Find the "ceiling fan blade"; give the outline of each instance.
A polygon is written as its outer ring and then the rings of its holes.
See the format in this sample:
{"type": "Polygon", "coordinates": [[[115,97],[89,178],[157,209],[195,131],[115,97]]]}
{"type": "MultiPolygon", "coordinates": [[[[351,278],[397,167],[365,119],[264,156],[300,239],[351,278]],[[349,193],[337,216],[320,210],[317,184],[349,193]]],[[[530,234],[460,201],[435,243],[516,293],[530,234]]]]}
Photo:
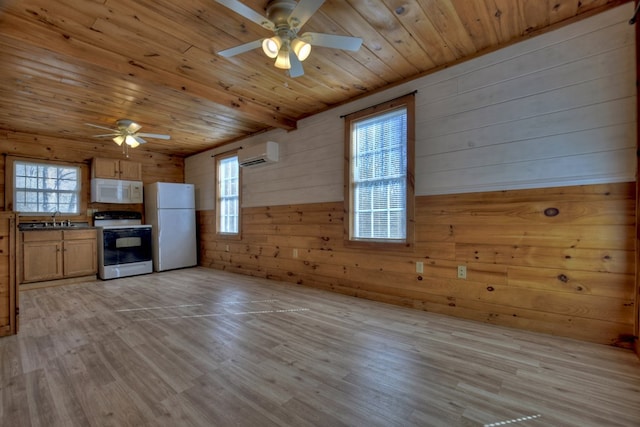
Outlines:
{"type": "Polygon", "coordinates": [[[322,33],[306,32],[299,37],[313,46],[318,46],[353,51],[358,51],[362,44],[362,39],[357,37],[343,36],[322,33]]]}
{"type": "Polygon", "coordinates": [[[321,7],[325,0],[300,0],[292,12],[288,19],[289,25],[294,29],[298,29],[303,26],[314,13],[321,7]]]}
{"type": "Polygon", "coordinates": [[[131,136],[135,139],[135,141],[139,143],[139,144],[143,144],[147,142],[147,141],[140,137],[136,135],[131,136]]]}
{"type": "Polygon", "coordinates": [[[289,52],[290,63],[289,76],[292,78],[298,77],[304,75],[304,70],[301,62],[293,51],[289,52]]]}
{"type": "Polygon", "coordinates": [[[93,124],[87,123],[85,123],[85,125],[101,129],[109,130],[110,131],[114,132],[117,131],[112,128],[110,128],[93,124]]]}
{"type": "Polygon", "coordinates": [[[96,138],[105,137],[111,137],[121,135],[118,133],[113,133],[109,134],[106,134],[94,135],[91,137],[98,137],[96,138]]]}
{"type": "Polygon", "coordinates": [[[214,0],[218,3],[230,9],[240,15],[248,19],[265,28],[273,31],[275,27],[272,21],[258,13],[244,4],[237,0],[214,0]]]}
{"type": "Polygon", "coordinates": [[[138,132],[141,128],[142,126],[137,123],[133,122],[131,122],[126,128],[126,132],[133,134],[134,133],[138,132]]]}
{"type": "Polygon", "coordinates": [[[137,133],[135,136],[145,137],[159,139],[168,140],[172,139],[170,135],[163,134],[143,133],[137,133]]]}
{"type": "Polygon", "coordinates": [[[251,42],[231,48],[218,52],[219,55],[225,57],[230,57],[247,52],[262,46],[262,40],[257,40],[252,42],[251,42]]]}

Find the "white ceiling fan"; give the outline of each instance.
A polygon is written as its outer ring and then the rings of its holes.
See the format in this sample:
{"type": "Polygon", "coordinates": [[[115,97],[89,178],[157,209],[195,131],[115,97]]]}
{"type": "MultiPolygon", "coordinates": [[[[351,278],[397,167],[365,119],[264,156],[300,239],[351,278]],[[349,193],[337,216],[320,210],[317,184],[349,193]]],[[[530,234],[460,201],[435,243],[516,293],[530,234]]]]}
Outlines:
{"type": "Polygon", "coordinates": [[[216,0],[216,1],[242,16],[275,33],[273,37],[261,39],[218,52],[222,57],[231,57],[261,47],[267,56],[275,59],[275,67],[288,70],[291,77],[298,77],[304,74],[302,63],[310,54],[311,46],[316,46],[355,51],[359,49],[362,43],[362,38],[310,32],[297,35],[301,28],[316,11],[321,7],[325,0],[301,0],[297,2],[293,0],[270,0],[265,8],[268,16],[264,17],[238,0],[216,0]]]}
{"type": "Polygon", "coordinates": [[[99,138],[104,137],[111,137],[114,142],[119,145],[124,145],[133,148],[148,142],[141,137],[169,140],[171,135],[138,132],[141,130],[141,126],[133,121],[128,119],[121,119],[116,121],[116,129],[111,128],[88,123],[86,125],[101,129],[108,130],[112,132],[107,134],[92,135],[99,138]]]}

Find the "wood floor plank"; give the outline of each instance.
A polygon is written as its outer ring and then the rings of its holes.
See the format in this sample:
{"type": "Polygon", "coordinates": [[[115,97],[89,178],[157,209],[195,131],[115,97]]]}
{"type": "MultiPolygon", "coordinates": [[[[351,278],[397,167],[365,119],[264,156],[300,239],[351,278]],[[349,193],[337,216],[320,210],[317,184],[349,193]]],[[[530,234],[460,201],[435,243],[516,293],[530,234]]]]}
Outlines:
{"type": "Polygon", "coordinates": [[[640,426],[640,362],[630,350],[490,325],[309,288],[204,268],[193,268],[105,281],[96,281],[21,292],[21,333],[0,339],[0,425],[18,426],[322,426],[485,426],[513,424],[524,426],[640,426]]]}

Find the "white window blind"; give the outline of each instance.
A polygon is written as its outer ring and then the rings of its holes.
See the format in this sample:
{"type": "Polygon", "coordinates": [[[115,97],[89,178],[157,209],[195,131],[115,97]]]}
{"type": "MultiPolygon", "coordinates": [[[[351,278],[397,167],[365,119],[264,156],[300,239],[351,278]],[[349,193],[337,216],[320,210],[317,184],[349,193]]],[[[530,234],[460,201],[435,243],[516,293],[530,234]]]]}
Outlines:
{"type": "Polygon", "coordinates": [[[73,166],[65,166],[31,162],[18,161],[14,163],[14,210],[21,213],[51,213],[58,212],[64,214],[79,214],[80,194],[80,168],[73,166]]]}
{"type": "Polygon", "coordinates": [[[380,115],[353,122],[352,133],[352,151],[353,171],[352,175],[354,216],[353,235],[355,239],[382,239],[401,240],[406,238],[406,184],[407,162],[407,115],[406,108],[400,108],[380,115]]]}
{"type": "Polygon", "coordinates": [[[219,183],[218,187],[219,199],[219,232],[224,233],[239,233],[239,165],[237,156],[220,159],[218,168],[219,174],[219,183]]]}

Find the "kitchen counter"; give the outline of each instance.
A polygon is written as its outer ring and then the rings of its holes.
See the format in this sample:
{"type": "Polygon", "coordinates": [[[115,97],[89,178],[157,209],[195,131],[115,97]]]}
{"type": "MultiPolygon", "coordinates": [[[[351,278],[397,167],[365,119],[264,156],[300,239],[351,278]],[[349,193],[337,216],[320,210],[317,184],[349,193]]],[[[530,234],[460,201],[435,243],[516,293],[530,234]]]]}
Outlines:
{"type": "Polygon", "coordinates": [[[51,223],[36,222],[32,223],[21,223],[17,225],[20,231],[57,230],[64,230],[87,229],[92,229],[97,228],[90,225],[86,222],[74,222],[69,224],[63,223],[59,223],[55,225],[51,223]]]}

